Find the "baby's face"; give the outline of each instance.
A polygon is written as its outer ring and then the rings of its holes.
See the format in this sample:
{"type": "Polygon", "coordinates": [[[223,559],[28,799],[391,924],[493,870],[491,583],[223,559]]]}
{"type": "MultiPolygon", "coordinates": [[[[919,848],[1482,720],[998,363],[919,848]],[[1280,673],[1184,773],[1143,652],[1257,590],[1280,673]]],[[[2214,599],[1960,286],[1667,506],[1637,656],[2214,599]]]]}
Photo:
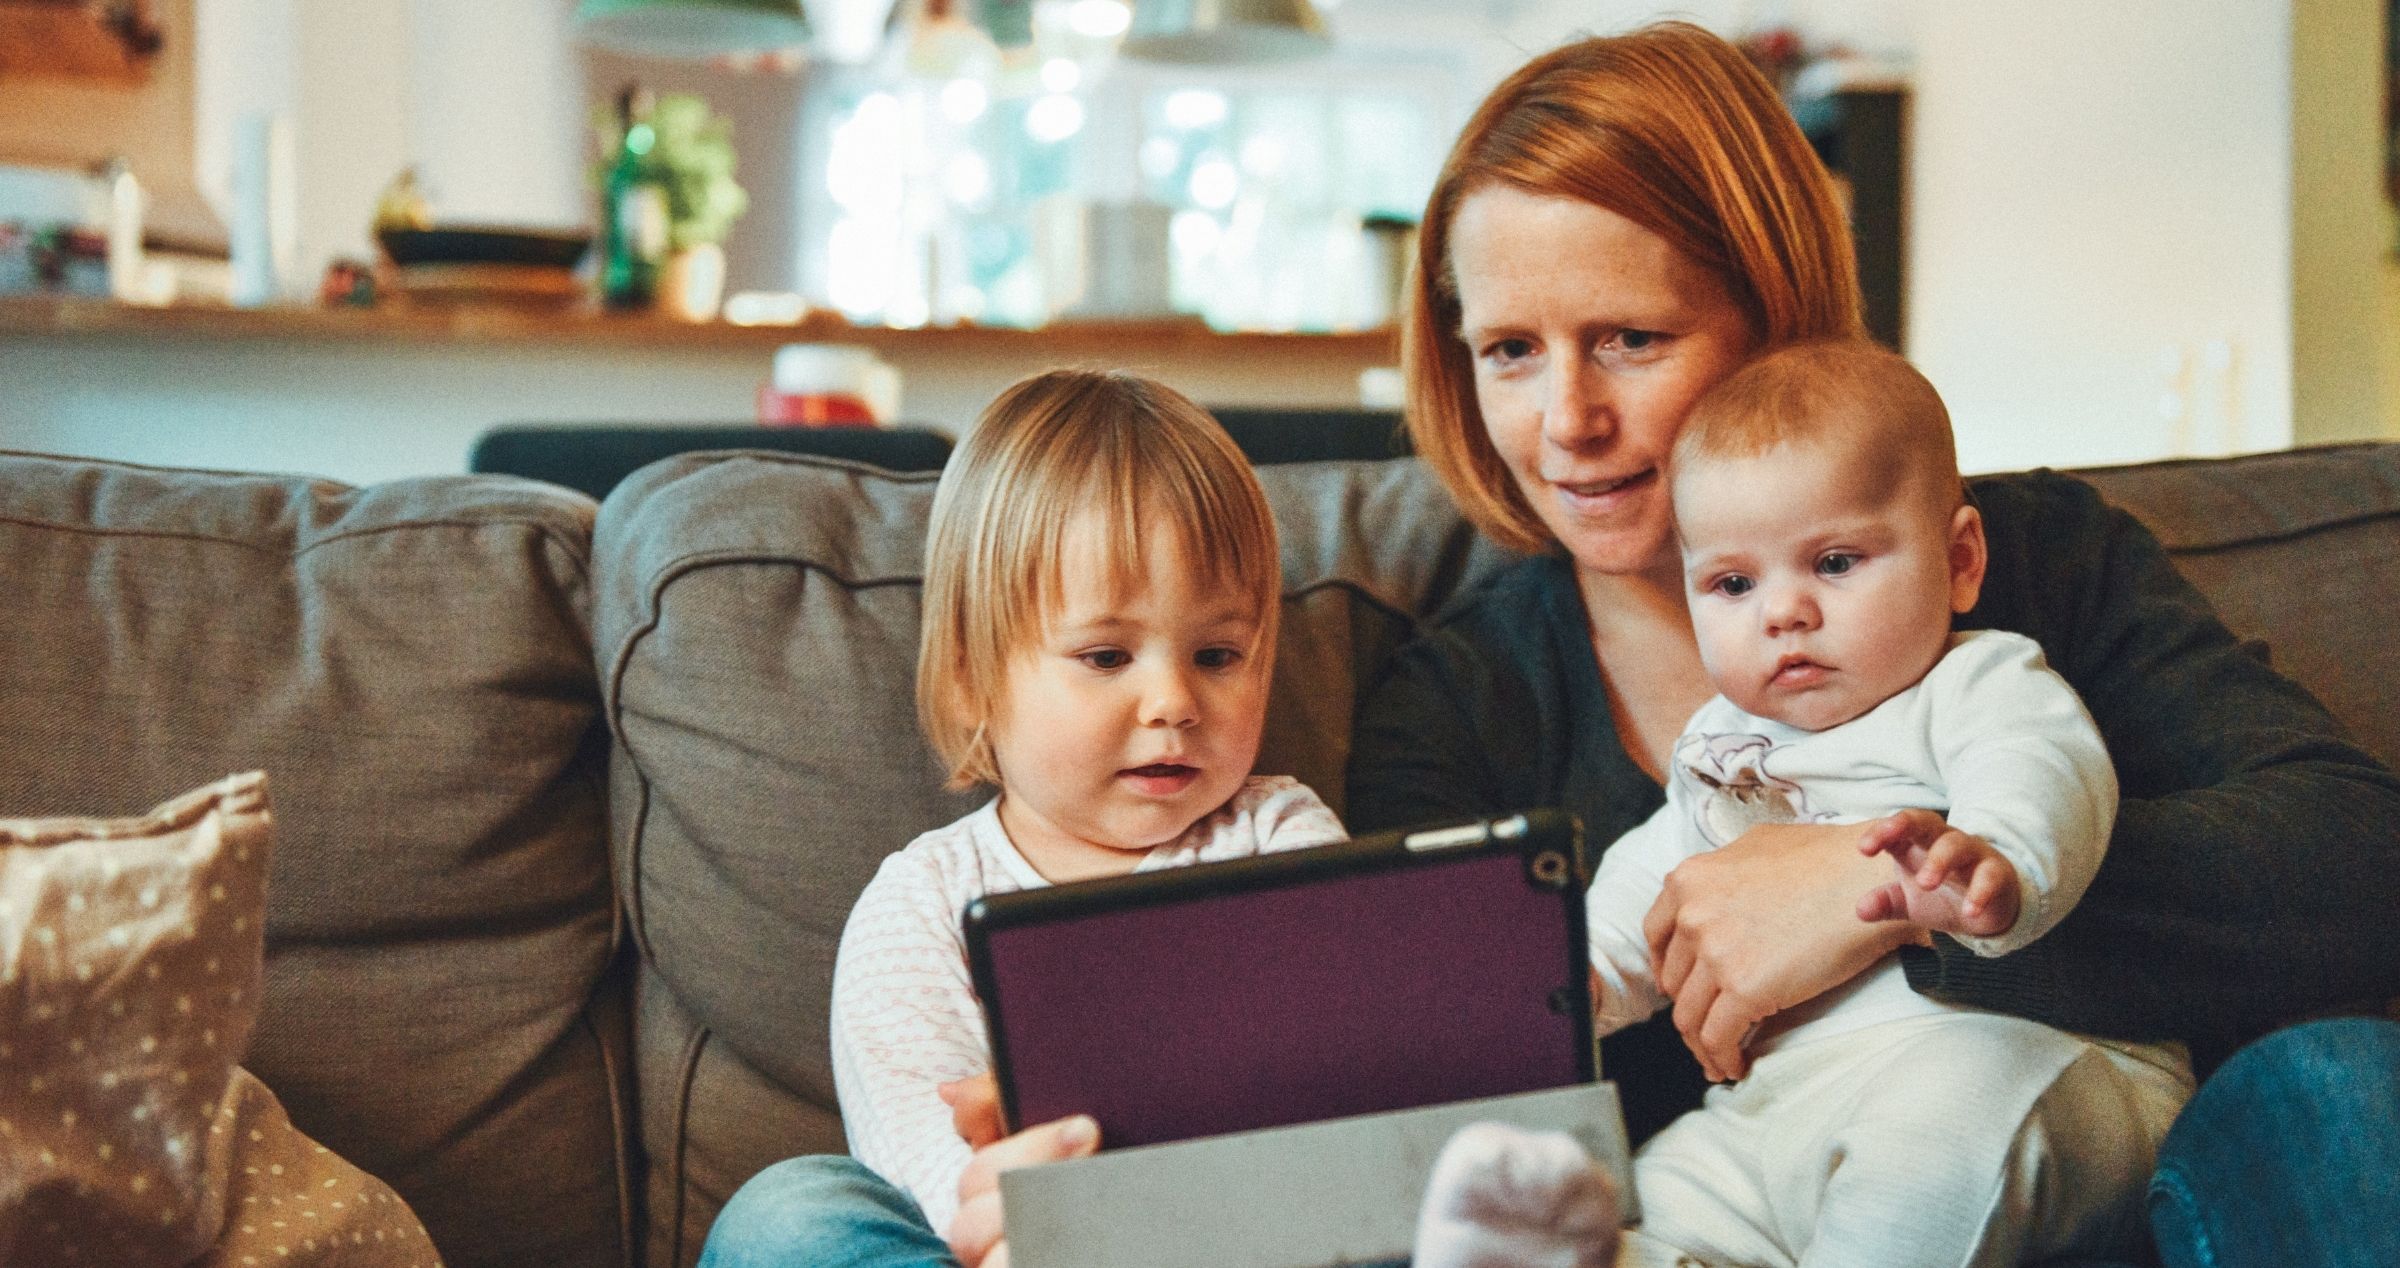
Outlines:
{"type": "Polygon", "coordinates": [[[1842,453],[1839,445],[1783,446],[1752,458],[1706,457],[1675,473],[1674,508],[1683,550],[1688,599],[1703,661],[1715,685],[1730,700],[1751,713],[1814,732],[1854,719],[1919,680],[1944,653],[1952,614],[1972,606],[1981,576],[1981,527],[1973,509],[1955,507],[1942,481],[1907,474],[1904,463],[1842,453]]]}

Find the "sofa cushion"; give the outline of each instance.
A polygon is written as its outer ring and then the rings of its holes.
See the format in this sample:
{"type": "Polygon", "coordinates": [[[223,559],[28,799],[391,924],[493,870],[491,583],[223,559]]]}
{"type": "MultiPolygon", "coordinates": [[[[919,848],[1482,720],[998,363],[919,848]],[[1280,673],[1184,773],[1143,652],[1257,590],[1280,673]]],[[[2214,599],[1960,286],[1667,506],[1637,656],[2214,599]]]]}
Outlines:
{"type": "Polygon", "coordinates": [[[364,1268],[418,1268],[437,1259],[427,1233],[390,1188],[296,1131],[269,1090],[235,1062],[247,1045],[259,1004],[264,893],[272,842],[264,776],[255,772],[218,781],[132,819],[0,819],[0,1083],[12,1093],[0,1111],[0,1262],[210,1268],[271,1260],[294,1268],[339,1263],[364,1268]]]}
{"type": "Polygon", "coordinates": [[[2350,729],[2361,746],[2388,765],[2400,766],[2400,646],[2377,613],[2390,610],[2384,597],[2400,591],[2400,445],[2369,443],[2250,455],[2226,459],[2181,460],[2075,472],[2156,532],[2180,569],[2214,603],[2225,623],[2241,636],[2261,640],[2276,668],[2311,691],[2350,729]]]}
{"type": "MultiPolygon", "coordinates": [[[[690,1263],[717,1209],[746,1176],[789,1154],[842,1148],[826,1037],[831,965],[849,907],[883,856],[985,799],[941,792],[943,770],[916,731],[913,697],[923,539],[935,478],[786,455],[701,453],[638,471],[602,508],[595,551],[607,560],[594,623],[613,739],[611,836],[644,967],[636,1028],[645,1146],[651,1163],[652,1263],[690,1263]]],[[[1338,804],[1354,692],[1429,606],[1503,557],[1475,539],[1417,463],[1366,463],[1283,466],[1259,471],[1282,530],[1286,599],[1262,771],[1296,774],[1338,804]]]]}
{"type": "Polygon", "coordinates": [[[445,477],[356,489],[328,483],[0,454],[0,714],[13,722],[0,748],[0,813],[119,813],[236,769],[265,769],[275,782],[279,842],[268,889],[263,1007],[247,1063],[281,1099],[300,1128],[392,1184],[423,1219],[451,1265],[619,1265],[627,1256],[616,1093],[589,1010],[612,953],[613,906],[606,867],[597,697],[588,643],[588,500],[503,477],[445,477]]]}

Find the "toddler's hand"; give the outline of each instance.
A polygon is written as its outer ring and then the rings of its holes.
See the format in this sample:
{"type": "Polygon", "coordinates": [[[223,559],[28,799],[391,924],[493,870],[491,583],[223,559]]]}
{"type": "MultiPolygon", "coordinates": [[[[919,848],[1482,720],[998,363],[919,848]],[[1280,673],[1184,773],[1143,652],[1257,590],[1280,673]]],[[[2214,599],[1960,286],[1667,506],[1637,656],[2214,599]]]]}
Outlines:
{"type": "Polygon", "coordinates": [[[1956,936],[1989,937],[2006,933],[2017,921],[2021,902],[2019,879],[2013,865],[1987,841],[1949,826],[1942,817],[1926,810],[1907,810],[1873,823],[1861,839],[1860,850],[1865,854],[1885,853],[1898,867],[1902,879],[1875,888],[1860,898],[1857,910],[1862,921],[1899,920],[1956,936]]]}
{"type": "Polygon", "coordinates": [[[1091,1155],[1099,1145],[1098,1124],[1091,1118],[1079,1115],[1026,1129],[977,1147],[959,1183],[960,1206],[945,1234],[945,1241],[964,1268],[1005,1268],[1009,1263],[999,1174],[1009,1169],[1091,1155]]]}
{"type": "Polygon", "coordinates": [[[954,1129],[971,1149],[979,1149],[1000,1139],[1004,1134],[995,1075],[985,1073],[938,1085],[937,1094],[952,1110],[954,1129]]]}

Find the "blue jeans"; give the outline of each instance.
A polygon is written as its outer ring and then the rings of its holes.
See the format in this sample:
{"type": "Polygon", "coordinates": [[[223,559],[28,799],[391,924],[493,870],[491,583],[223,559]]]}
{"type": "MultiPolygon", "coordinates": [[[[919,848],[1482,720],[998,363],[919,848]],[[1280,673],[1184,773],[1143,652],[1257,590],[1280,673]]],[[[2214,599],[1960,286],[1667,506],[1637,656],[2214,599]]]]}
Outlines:
{"type": "Polygon", "coordinates": [[[2344,1018],[2300,1025],[2276,1032],[2239,1051],[2208,1079],[2168,1133],[2148,1205],[2161,1259],[2170,1268],[2310,1268],[2355,1265],[2400,1265],[2400,1024],[2373,1018],[2344,1018]]]}
{"type": "MultiPolygon", "coordinates": [[[[2240,1051],[2206,1082],[2169,1132],[2150,1191],[2149,1212],[2161,1259],[2168,1268],[2337,1268],[2400,1264],[2400,1023],[2348,1017],[2279,1030],[2240,1051]]],[[[769,1167],[743,1186],[716,1220],[699,1268],[958,1268],[956,1260],[907,1195],[849,1157],[800,1157],[769,1167]]]]}
{"type": "Polygon", "coordinates": [[[697,1268],[958,1268],[958,1263],[909,1195],[848,1156],[804,1156],[781,1162],[755,1175],[739,1189],[713,1223],[697,1268]]]}

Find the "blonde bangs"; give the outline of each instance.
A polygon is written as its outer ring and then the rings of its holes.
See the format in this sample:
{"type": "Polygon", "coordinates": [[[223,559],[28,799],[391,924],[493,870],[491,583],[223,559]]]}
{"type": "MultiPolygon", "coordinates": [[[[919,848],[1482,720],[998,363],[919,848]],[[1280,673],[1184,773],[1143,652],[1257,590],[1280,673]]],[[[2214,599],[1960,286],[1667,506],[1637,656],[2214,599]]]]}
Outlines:
{"type": "Polygon", "coordinates": [[[982,728],[996,708],[1011,659],[1039,642],[1064,604],[1066,549],[1075,529],[1097,516],[1107,586],[1115,596],[1137,593],[1149,576],[1146,532],[1163,521],[1179,557],[1195,566],[1206,589],[1245,594],[1259,613],[1259,644],[1250,651],[1271,669],[1281,584],[1273,516],[1248,462],[1214,419],[1178,393],[1136,375],[1091,371],[1053,371],[1013,385],[994,402],[956,452],[937,492],[929,534],[918,686],[919,715],[928,739],[950,769],[952,789],[997,783],[998,773],[982,728]]]}

